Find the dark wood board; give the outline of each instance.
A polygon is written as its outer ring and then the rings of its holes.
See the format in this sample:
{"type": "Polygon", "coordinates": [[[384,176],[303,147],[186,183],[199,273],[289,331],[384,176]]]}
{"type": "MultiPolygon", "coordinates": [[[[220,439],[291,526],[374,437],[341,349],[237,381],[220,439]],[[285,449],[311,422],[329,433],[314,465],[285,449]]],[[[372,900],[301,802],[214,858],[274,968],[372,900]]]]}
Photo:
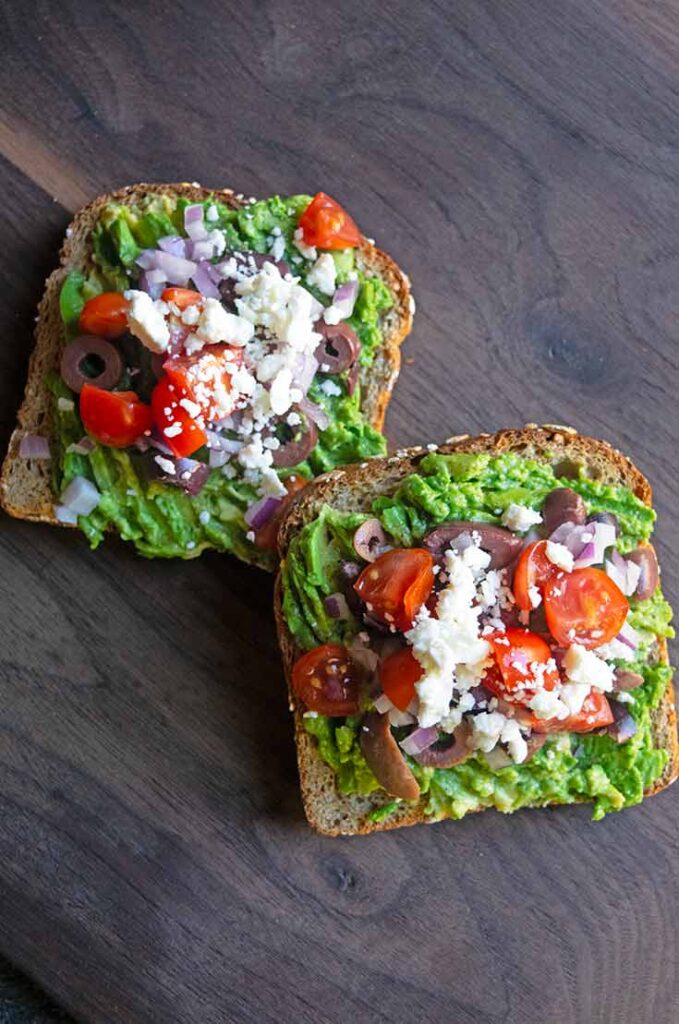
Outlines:
{"type": "MultiPolygon", "coordinates": [[[[292,735],[273,631],[270,579],[217,554],[184,564],[143,561],[116,540],[91,553],[79,534],[2,519],[0,529],[0,949],[78,1019],[95,1024],[391,1021],[469,1024],[670,1024],[679,1001],[679,790],[592,825],[587,808],[472,816],[469,820],[356,839],[323,839],[306,828],[297,791],[292,735]]],[[[411,274],[419,312],[387,426],[398,445],[532,421],[568,423],[625,448],[653,479],[659,513],[658,541],[669,597],[679,599],[679,559],[673,531],[677,505],[679,286],[679,3],[525,0],[434,2],[115,2],[5,3],[0,6],[2,241],[0,429],[9,436],[25,378],[34,308],[71,211],[98,192],[139,180],[194,180],[260,195],[323,188],[347,204],[359,224],[411,274]]]]}

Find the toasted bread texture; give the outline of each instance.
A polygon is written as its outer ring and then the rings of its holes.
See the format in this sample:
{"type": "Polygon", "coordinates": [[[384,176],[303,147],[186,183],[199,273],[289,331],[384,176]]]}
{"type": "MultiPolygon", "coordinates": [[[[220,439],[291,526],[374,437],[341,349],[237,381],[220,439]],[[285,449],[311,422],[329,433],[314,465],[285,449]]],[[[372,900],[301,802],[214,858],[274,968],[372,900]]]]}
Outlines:
{"type": "MultiPolygon", "coordinates": [[[[65,338],[59,307],[59,297],[64,278],[73,270],[89,271],[92,267],[89,237],[103,210],[109,203],[135,205],[148,196],[168,196],[200,201],[212,196],[227,206],[237,209],[244,205],[243,197],[228,189],[208,189],[195,183],[159,184],[141,183],[99,196],[77,213],[68,228],[59,256],[59,265],[48,278],[38,309],[35,332],[36,344],[29,363],[28,380],[16,427],[12,435],[0,478],[0,502],[5,510],[15,517],[62,525],[55,517],[50,461],[18,456],[21,438],[28,433],[52,437],[51,411],[52,399],[46,383],[48,374],[58,369],[65,338]]],[[[368,422],[378,430],[382,429],[386,411],[400,367],[400,345],[411,330],[413,305],[408,278],[390,257],[364,238],[358,250],[357,261],[364,272],[382,277],[394,296],[394,304],[382,317],[383,343],[370,367],[361,369],[362,410],[368,422]]],[[[268,559],[259,560],[254,549],[251,560],[268,568],[268,559]]]]}
{"type": "MultiPolygon", "coordinates": [[[[287,627],[282,607],[280,575],[275,590],[275,615],[293,715],[302,798],[308,822],[319,832],[329,835],[361,834],[433,821],[425,815],[426,797],[414,804],[403,803],[384,821],[377,823],[367,817],[381,801],[377,796],[342,795],[337,790],[334,771],[319,757],[315,740],[304,729],[303,710],[297,703],[291,688],[292,667],[299,652],[287,627]]],[[[516,453],[553,464],[560,476],[571,476],[575,467],[583,466],[590,477],[610,484],[627,487],[647,505],[651,505],[652,493],[650,484],[629,458],[605,442],[580,435],[570,427],[529,425],[525,427],[472,437],[464,435],[451,438],[437,450],[442,454],[458,452],[516,453]]],[[[317,516],[325,503],[339,510],[369,512],[376,497],[392,493],[428,452],[425,448],[413,448],[394,456],[336,470],[318,479],[306,490],[283,522],[279,535],[279,554],[284,559],[291,539],[298,530],[317,516]]],[[[645,794],[652,795],[667,787],[679,774],[679,748],[675,708],[674,688],[671,682],[653,715],[653,745],[666,751],[669,759],[662,775],[645,794]]],[[[657,645],[658,661],[668,665],[667,643],[659,637],[657,645]]],[[[392,798],[384,795],[381,802],[386,803],[392,798]]]]}

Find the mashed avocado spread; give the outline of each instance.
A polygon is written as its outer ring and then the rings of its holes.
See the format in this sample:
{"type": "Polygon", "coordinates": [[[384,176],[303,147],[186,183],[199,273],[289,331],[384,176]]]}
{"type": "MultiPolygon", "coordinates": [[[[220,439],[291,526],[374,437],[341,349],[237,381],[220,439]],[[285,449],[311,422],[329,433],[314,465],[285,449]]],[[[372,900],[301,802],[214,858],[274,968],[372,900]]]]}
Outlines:
{"type": "MultiPolygon", "coordinates": [[[[655,637],[672,637],[671,609],[659,590],[643,603],[631,598],[628,622],[640,635],[641,643],[628,662],[614,662],[642,675],[645,682],[634,690],[628,709],[637,724],[636,734],[622,745],[606,734],[556,734],[527,762],[493,770],[481,752],[451,769],[429,769],[407,759],[427,800],[426,813],[433,818],[460,818],[469,811],[492,806],[506,813],[527,805],[592,801],[595,820],[609,812],[640,802],[646,789],[662,774],[668,755],[652,745],[651,713],[661,700],[672,675],[672,668],[655,662],[655,637]]],[[[581,468],[575,478],[559,479],[550,465],[511,454],[430,454],[423,458],[417,471],[406,477],[393,496],[377,498],[372,510],[396,546],[415,546],[432,527],[449,520],[473,520],[499,524],[504,509],[513,502],[539,510],[549,492],[559,486],[569,486],[583,497],[588,513],[614,512],[619,521],[618,549],[626,553],[650,537],[656,514],[626,488],[610,486],[587,477],[581,468]]],[[[325,506],[318,517],[292,538],[282,569],[284,614],[289,628],[302,651],[327,642],[349,643],[362,626],[356,618],[334,619],[327,614],[323,598],[340,589],[342,560],[354,560],[353,533],[368,515],[344,512],[325,506]]],[[[375,794],[374,820],[385,820],[400,804],[387,798],[364,760],[358,743],[359,716],[343,719],[305,716],[305,728],[317,739],[320,756],[335,772],[340,793],[375,794]]]]}
{"type": "MultiPolygon", "coordinates": [[[[124,539],[133,542],[140,553],[150,557],[194,557],[207,548],[218,548],[251,560],[256,552],[246,535],[245,511],[258,497],[253,487],[237,476],[228,479],[220,469],[213,469],[199,495],[191,496],[162,482],[149,454],[97,444],[89,455],[76,450],[84,432],[77,412],[77,398],[56,374],[50,381],[54,402],[54,493],[58,496],[77,475],[92,480],[102,495],[97,509],[77,521],[95,548],[111,527],[124,539]]],[[[90,238],[94,265],[89,273],[70,272],[60,294],[60,311],[68,337],[76,336],[79,316],[86,300],[104,291],[119,291],[134,287],[140,273],[135,261],[143,249],[155,247],[161,237],[184,234],[183,212],[188,200],[152,196],[141,206],[109,205],[103,210],[90,238]]],[[[308,460],[292,469],[281,470],[281,477],[294,473],[309,477],[341,465],[385,453],[385,439],[366,422],[361,411],[360,383],[350,396],[345,375],[316,374],[308,398],[326,411],[329,420],[308,460]],[[336,387],[322,387],[329,378],[336,387]]],[[[307,195],[286,198],[274,197],[234,211],[216,200],[206,200],[203,207],[211,208],[210,225],[225,232],[228,250],[268,253],[276,236],[285,239],[283,257],[304,284],[312,262],[302,257],[291,240],[300,214],[311,200],[307,195]]],[[[355,276],[360,286],[353,313],[347,321],[361,339],[360,365],[369,367],[382,340],[380,318],[393,302],[390,291],[380,277],[368,277],[355,263],[353,248],[333,252],[338,285],[355,276]]],[[[133,389],[147,402],[154,382],[149,353],[132,338],[134,350],[118,390],[133,389]]],[[[257,561],[274,563],[274,554],[256,550],[257,561]]],[[[193,457],[207,462],[207,451],[201,450],[193,457]]],[[[319,300],[323,296],[310,284],[309,289],[319,300]]]]}

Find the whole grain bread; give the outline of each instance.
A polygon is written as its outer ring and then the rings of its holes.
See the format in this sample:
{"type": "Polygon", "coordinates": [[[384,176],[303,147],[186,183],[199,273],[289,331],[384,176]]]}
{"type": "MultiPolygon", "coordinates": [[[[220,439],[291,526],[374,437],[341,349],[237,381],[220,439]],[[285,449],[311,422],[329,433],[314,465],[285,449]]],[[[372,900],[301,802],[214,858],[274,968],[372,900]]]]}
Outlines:
{"type": "MultiPolygon", "coordinates": [[[[389,796],[344,796],[337,791],[334,771],[319,757],[315,741],[304,729],[303,712],[290,688],[292,667],[299,652],[287,627],[282,607],[281,578],[279,573],[274,600],[277,628],[294,719],[295,739],[303,804],[309,823],[320,832],[329,835],[360,834],[429,822],[425,812],[425,798],[414,804],[403,803],[387,820],[376,824],[367,817],[376,807],[391,800],[389,796]]],[[[525,427],[471,437],[465,434],[451,438],[437,449],[442,453],[462,452],[515,453],[548,462],[554,466],[559,476],[570,476],[582,465],[590,477],[606,483],[626,486],[648,506],[653,498],[650,484],[629,458],[605,442],[580,435],[570,427],[530,424],[525,427]]],[[[405,477],[415,470],[429,449],[413,448],[390,457],[336,470],[319,478],[304,491],[281,525],[278,539],[281,564],[285,559],[290,541],[299,529],[316,517],[325,503],[339,510],[369,512],[376,497],[393,493],[405,477]]],[[[673,686],[671,682],[653,716],[654,745],[667,751],[668,760],[663,774],[648,791],[647,795],[656,794],[674,781],[679,773],[679,750],[673,686]]],[[[667,643],[659,637],[656,646],[658,661],[668,664],[667,643]]]]}
{"type": "MultiPolygon", "coordinates": [[[[19,457],[21,438],[28,433],[52,437],[51,395],[46,385],[47,374],[58,369],[65,338],[59,307],[59,297],[64,278],[73,270],[89,271],[93,267],[89,242],[90,234],[104,208],[110,203],[133,205],[147,197],[165,195],[199,201],[211,197],[236,210],[244,205],[243,197],[229,189],[208,189],[195,183],[155,184],[141,183],[99,196],[77,213],[67,229],[59,257],[59,265],[48,278],[38,309],[35,331],[36,344],[30,360],[27,385],[0,477],[0,504],[11,516],[62,525],[54,516],[55,497],[52,491],[50,462],[46,460],[19,457]]],[[[385,414],[400,367],[400,345],[411,330],[413,306],[408,277],[388,255],[364,238],[357,251],[357,262],[369,275],[380,275],[394,295],[394,305],[381,317],[383,343],[370,367],[361,369],[362,409],[367,420],[378,430],[382,429],[385,414]]],[[[251,561],[268,568],[266,555],[261,560],[254,549],[251,561]]]]}

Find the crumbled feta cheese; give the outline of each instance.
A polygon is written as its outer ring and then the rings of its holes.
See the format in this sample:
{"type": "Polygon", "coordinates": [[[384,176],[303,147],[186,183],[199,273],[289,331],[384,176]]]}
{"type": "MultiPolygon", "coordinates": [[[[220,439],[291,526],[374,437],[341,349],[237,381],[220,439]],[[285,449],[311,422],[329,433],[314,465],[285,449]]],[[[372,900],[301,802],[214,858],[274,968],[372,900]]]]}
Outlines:
{"type": "Polygon", "coordinates": [[[507,719],[503,727],[499,741],[506,744],[509,755],[515,763],[522,763],[526,759],[528,751],[527,744],[520,730],[518,723],[512,719],[507,719]]]}
{"type": "Polygon", "coordinates": [[[330,295],[334,294],[336,282],[336,267],[334,259],[330,253],[323,253],[317,259],[309,271],[306,279],[308,284],[316,287],[325,294],[330,295]]]}
{"type": "Polygon", "coordinates": [[[573,554],[565,545],[551,541],[547,541],[545,551],[548,560],[561,569],[566,572],[570,572],[573,570],[574,562],[573,554]]]}
{"type": "Polygon", "coordinates": [[[540,524],[542,521],[542,516],[536,511],[526,506],[514,503],[511,503],[505,510],[502,516],[502,522],[504,526],[513,531],[522,533],[527,531],[533,526],[540,524]]]}
{"type": "Polygon", "coordinates": [[[591,690],[589,683],[575,682],[570,682],[562,685],[559,694],[560,699],[566,706],[570,715],[578,714],[581,710],[585,700],[591,690]]]}
{"type": "Polygon", "coordinates": [[[199,521],[202,525],[206,525],[210,520],[210,514],[208,510],[202,510],[199,514],[198,519],[199,517],[199,521]]]}
{"type": "Polygon", "coordinates": [[[315,260],[317,256],[317,251],[315,247],[306,245],[304,241],[303,230],[300,226],[294,231],[293,240],[295,246],[304,258],[310,260],[315,260]]]}
{"type": "Polygon", "coordinates": [[[493,710],[493,712],[481,712],[471,718],[472,732],[472,748],[484,752],[490,752],[498,743],[508,720],[503,714],[493,710]]]}
{"type": "Polygon", "coordinates": [[[333,304],[328,305],[323,312],[323,320],[329,325],[336,325],[344,319],[344,314],[341,308],[333,304]]]}
{"type": "Polygon", "coordinates": [[[335,396],[339,396],[343,393],[341,388],[334,380],[327,379],[320,385],[320,389],[327,397],[335,396]]]}
{"type": "Polygon", "coordinates": [[[573,683],[580,683],[595,687],[602,691],[609,691],[613,688],[614,680],[614,669],[597,655],[594,650],[588,650],[578,644],[573,644],[568,649],[563,659],[563,669],[569,681],[573,683]]]}
{"type": "Polygon", "coordinates": [[[173,461],[160,455],[155,455],[154,460],[161,470],[162,470],[169,475],[176,475],[176,470],[175,465],[173,461]]]}
{"type": "Polygon", "coordinates": [[[170,338],[170,332],[165,319],[166,304],[158,300],[154,301],[147,293],[135,290],[124,291],[124,297],[128,300],[127,321],[130,332],[141,341],[143,345],[153,352],[160,353],[167,349],[170,338]]]}
{"type": "Polygon", "coordinates": [[[179,401],[179,405],[186,411],[191,418],[195,419],[201,414],[201,407],[195,402],[187,398],[181,398],[179,401]]]}
{"type": "Polygon", "coordinates": [[[617,700],[622,703],[630,704],[634,704],[636,702],[635,698],[633,694],[627,691],[620,691],[615,694],[617,700]]]}
{"type": "Polygon", "coordinates": [[[73,400],[60,396],[57,401],[57,406],[59,411],[65,412],[69,412],[74,410],[74,404],[73,400]]]}
{"type": "Polygon", "coordinates": [[[281,261],[285,254],[285,239],[280,233],[280,229],[278,229],[278,234],[273,236],[273,241],[270,248],[270,254],[274,260],[281,261]]]}
{"type": "Polygon", "coordinates": [[[626,661],[630,660],[631,651],[629,646],[616,638],[605,644],[598,646],[594,652],[599,657],[607,661],[617,659],[626,661]]]}
{"type": "Polygon", "coordinates": [[[250,543],[254,543],[255,539],[255,534],[253,530],[251,530],[246,533],[246,538],[250,543]]]}
{"type": "Polygon", "coordinates": [[[434,725],[448,713],[453,687],[457,683],[459,689],[468,689],[481,679],[490,649],[488,643],[479,636],[479,607],[474,605],[476,594],[474,574],[462,555],[450,550],[445,555],[448,584],[439,594],[436,607],[437,617],[433,618],[425,606],[421,609],[406,637],[424,670],[423,676],[415,685],[418,697],[418,720],[422,727],[434,725]]]}
{"type": "Polygon", "coordinates": [[[205,215],[206,220],[210,222],[214,222],[218,220],[219,214],[217,208],[213,203],[206,208],[205,215]]]}
{"type": "Polygon", "coordinates": [[[206,298],[198,321],[195,334],[199,339],[208,344],[227,342],[239,346],[245,345],[254,335],[254,325],[243,317],[227,312],[219,301],[213,298],[206,298]]]}
{"type": "Polygon", "coordinates": [[[564,719],[568,717],[569,713],[568,707],[560,700],[557,690],[547,690],[543,688],[537,691],[528,704],[529,707],[539,719],[548,719],[553,718],[564,719]]]}
{"type": "Polygon", "coordinates": [[[275,471],[270,468],[264,468],[261,473],[261,478],[260,489],[263,497],[268,497],[281,498],[287,495],[287,490],[275,471]]]}
{"type": "Polygon", "coordinates": [[[257,434],[252,436],[251,440],[248,444],[244,444],[239,451],[237,457],[240,464],[246,469],[258,470],[261,471],[271,466],[273,461],[273,457],[271,451],[263,447],[261,435],[257,434]]]}
{"type": "Polygon", "coordinates": [[[181,319],[184,324],[188,326],[195,326],[200,318],[201,312],[200,304],[197,303],[193,303],[187,306],[181,313],[181,319]]]}

